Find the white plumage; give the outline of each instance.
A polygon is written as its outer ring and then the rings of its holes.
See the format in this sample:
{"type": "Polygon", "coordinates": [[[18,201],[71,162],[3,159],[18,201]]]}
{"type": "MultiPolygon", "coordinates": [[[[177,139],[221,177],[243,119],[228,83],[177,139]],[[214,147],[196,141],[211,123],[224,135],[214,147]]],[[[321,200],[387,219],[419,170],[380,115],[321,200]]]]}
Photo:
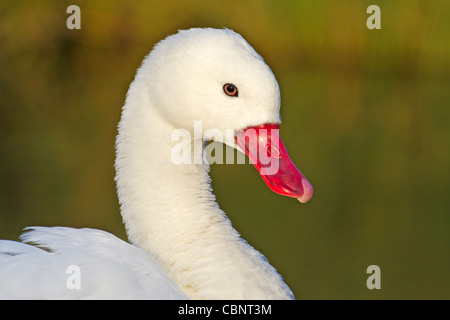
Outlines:
{"type": "Polygon", "coordinates": [[[34,227],[20,237],[25,242],[34,244],[46,249],[42,249],[26,244],[7,240],[0,241],[0,299],[188,299],[181,290],[165,273],[152,257],[144,251],[127,243],[111,234],[100,230],[90,229],[77,229],[61,227],[46,228],[42,227],[34,227]],[[80,284],[79,288],[73,288],[67,284],[72,274],[71,265],[79,268],[80,284]]]}
{"type": "MultiPolygon", "coordinates": [[[[33,227],[21,237],[24,243],[0,240],[0,298],[27,299],[89,299],[93,298],[116,299],[293,299],[292,293],[277,272],[262,255],[241,238],[217,203],[211,190],[208,163],[177,165],[171,161],[171,151],[175,143],[170,137],[175,129],[182,128],[192,133],[194,122],[201,120],[203,132],[209,129],[219,130],[225,138],[227,129],[237,130],[268,123],[280,124],[280,97],[278,84],[272,72],[263,60],[241,36],[228,29],[190,29],[169,37],[159,43],[144,60],[128,92],[117,135],[116,180],[121,211],[131,245],[104,231],[90,229],[54,228],[33,227]],[[68,288],[68,266],[78,266],[81,288],[68,288]],[[224,83],[232,83],[239,89],[239,97],[230,97],[223,93],[224,83]]],[[[203,138],[192,135],[193,141],[189,142],[188,148],[203,138]]]]}

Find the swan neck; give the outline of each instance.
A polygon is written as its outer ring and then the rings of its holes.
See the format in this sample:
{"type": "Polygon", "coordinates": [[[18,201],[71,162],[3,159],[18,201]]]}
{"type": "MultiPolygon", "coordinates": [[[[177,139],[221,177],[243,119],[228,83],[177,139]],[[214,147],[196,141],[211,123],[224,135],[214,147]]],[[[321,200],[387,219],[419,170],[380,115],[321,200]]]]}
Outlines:
{"type": "Polygon", "coordinates": [[[190,298],[199,299],[287,299],[292,298],[292,293],[275,270],[259,252],[242,240],[224,213],[217,204],[211,189],[208,164],[175,164],[171,158],[174,146],[181,143],[183,148],[192,149],[196,141],[172,141],[172,134],[176,128],[168,123],[151,103],[151,99],[144,94],[145,90],[136,83],[130,89],[119,126],[119,132],[116,143],[116,180],[121,212],[130,241],[150,253],[170,276],[190,298]]]}

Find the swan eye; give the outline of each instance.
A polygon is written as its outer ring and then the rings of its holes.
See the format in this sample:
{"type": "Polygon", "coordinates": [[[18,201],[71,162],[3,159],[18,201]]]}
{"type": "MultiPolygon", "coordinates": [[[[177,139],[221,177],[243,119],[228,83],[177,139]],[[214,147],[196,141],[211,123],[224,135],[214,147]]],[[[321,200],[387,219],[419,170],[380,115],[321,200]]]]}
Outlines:
{"type": "Polygon", "coordinates": [[[224,92],[229,96],[234,97],[238,97],[238,90],[236,86],[232,84],[228,83],[223,86],[223,88],[224,92]]]}

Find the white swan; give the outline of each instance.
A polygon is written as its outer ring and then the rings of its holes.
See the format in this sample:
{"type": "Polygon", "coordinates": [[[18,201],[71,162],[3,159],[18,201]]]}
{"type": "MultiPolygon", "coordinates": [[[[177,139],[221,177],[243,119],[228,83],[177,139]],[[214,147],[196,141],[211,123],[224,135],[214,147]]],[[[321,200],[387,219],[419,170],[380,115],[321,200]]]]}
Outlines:
{"type": "MultiPolygon", "coordinates": [[[[278,128],[280,100],[279,87],[273,74],[263,60],[241,36],[228,29],[191,29],[172,35],[158,43],[142,63],[128,92],[117,135],[116,179],[122,216],[131,245],[104,231],[85,229],[32,227],[22,237],[23,243],[4,240],[0,242],[0,299],[26,299],[135,298],[156,299],[293,299],[293,294],[276,271],[262,255],[241,238],[217,203],[211,191],[208,164],[175,164],[171,157],[174,145],[181,141],[172,141],[172,133],[177,129],[185,129],[192,134],[195,122],[201,120],[203,133],[212,128],[226,138],[228,129],[233,129],[239,147],[228,141],[222,141],[248,153],[268,185],[273,191],[307,202],[313,195],[312,187],[291,162],[281,142],[271,136],[265,137],[262,129],[278,128]],[[262,140],[266,139],[272,158],[279,160],[279,171],[272,175],[262,173],[265,169],[254,150],[245,141],[245,135],[262,140]]],[[[189,150],[206,137],[193,136],[193,141],[180,142],[189,150]]]]}

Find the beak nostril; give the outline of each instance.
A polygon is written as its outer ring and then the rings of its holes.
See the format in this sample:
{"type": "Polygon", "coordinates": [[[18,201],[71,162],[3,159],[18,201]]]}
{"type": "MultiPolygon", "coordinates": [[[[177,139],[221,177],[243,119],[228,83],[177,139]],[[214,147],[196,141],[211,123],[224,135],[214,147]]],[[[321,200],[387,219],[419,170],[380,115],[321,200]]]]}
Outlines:
{"type": "Polygon", "coordinates": [[[280,158],[280,152],[278,148],[272,145],[272,146],[269,147],[269,149],[267,149],[267,152],[268,156],[278,158],[280,158]]]}

